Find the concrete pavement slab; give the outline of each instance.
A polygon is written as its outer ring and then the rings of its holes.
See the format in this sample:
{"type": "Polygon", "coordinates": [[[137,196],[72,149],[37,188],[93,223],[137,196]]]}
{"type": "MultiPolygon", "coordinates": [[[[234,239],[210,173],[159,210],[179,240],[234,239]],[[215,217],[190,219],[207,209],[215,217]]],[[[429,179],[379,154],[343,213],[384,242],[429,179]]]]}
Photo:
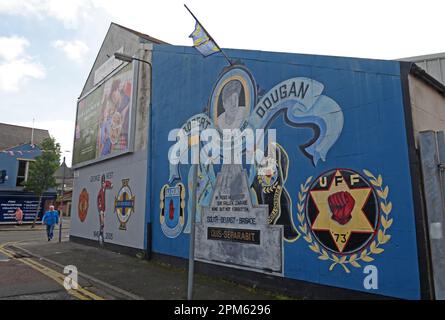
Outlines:
{"type": "MultiPolygon", "coordinates": [[[[73,265],[77,267],[78,271],[104,282],[149,300],[179,300],[186,299],[187,285],[187,270],[170,266],[156,261],[148,261],[98,248],[78,244],[70,242],[59,244],[52,243],[48,244],[36,244],[28,243],[21,246],[26,250],[62,265],[73,265]]],[[[195,299],[212,300],[266,300],[278,298],[274,294],[266,291],[245,287],[220,279],[203,276],[198,274],[196,278],[195,299]]]]}

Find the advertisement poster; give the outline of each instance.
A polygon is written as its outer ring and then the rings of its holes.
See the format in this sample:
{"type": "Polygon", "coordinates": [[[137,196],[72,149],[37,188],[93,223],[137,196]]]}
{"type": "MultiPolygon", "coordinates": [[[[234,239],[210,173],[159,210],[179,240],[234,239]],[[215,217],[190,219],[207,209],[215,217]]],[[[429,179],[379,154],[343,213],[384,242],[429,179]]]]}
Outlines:
{"type": "MultiPolygon", "coordinates": [[[[0,223],[16,223],[15,212],[19,207],[23,212],[23,222],[30,222],[34,221],[35,214],[39,203],[38,198],[32,197],[7,196],[3,197],[0,197],[0,223]]],[[[44,197],[40,208],[38,222],[42,218],[43,210],[48,208],[51,202],[55,200],[54,198],[50,198],[44,197]]]]}
{"type": "Polygon", "coordinates": [[[129,151],[130,138],[129,134],[133,87],[133,69],[131,64],[125,67],[79,102],[77,116],[74,149],[73,165],[78,165],[87,162],[98,160],[129,151]]]}

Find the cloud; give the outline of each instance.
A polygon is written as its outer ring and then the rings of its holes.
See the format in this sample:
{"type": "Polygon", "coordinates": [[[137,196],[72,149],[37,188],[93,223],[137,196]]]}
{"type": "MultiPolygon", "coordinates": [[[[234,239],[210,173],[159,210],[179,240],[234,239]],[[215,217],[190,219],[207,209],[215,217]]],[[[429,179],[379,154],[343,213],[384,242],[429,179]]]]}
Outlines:
{"type": "Polygon", "coordinates": [[[5,91],[9,92],[18,91],[20,84],[30,78],[39,79],[45,78],[45,71],[44,67],[26,54],[26,49],[29,45],[29,42],[26,38],[13,36],[14,37],[0,37],[0,91],[5,91]]]}
{"type": "Polygon", "coordinates": [[[42,19],[48,16],[56,19],[64,23],[65,27],[72,28],[76,28],[80,20],[88,15],[92,5],[92,1],[88,0],[24,0],[19,1],[15,0],[2,0],[0,3],[0,13],[3,13],[12,15],[33,16],[42,19]]]}
{"type": "Polygon", "coordinates": [[[79,62],[81,62],[85,56],[89,51],[89,47],[83,42],[79,40],[70,41],[58,40],[52,43],[54,48],[61,50],[64,52],[68,59],[73,60],[79,62]]]}
{"type": "Polygon", "coordinates": [[[10,91],[8,92],[18,91],[20,85],[29,78],[40,79],[45,78],[45,70],[43,66],[30,60],[26,58],[21,58],[23,59],[19,59],[0,64],[0,91],[10,91]]]}
{"type": "Polygon", "coordinates": [[[0,37],[0,58],[4,59],[7,61],[13,60],[19,56],[24,53],[25,49],[29,46],[29,41],[22,37],[12,36],[14,37],[0,37]]]}

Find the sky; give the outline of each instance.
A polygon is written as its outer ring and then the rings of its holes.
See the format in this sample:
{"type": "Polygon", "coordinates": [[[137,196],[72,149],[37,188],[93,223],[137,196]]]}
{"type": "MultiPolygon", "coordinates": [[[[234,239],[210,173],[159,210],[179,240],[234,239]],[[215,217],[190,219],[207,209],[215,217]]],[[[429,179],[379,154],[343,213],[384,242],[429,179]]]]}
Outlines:
{"type": "Polygon", "coordinates": [[[77,100],[111,22],[115,22],[173,44],[190,46],[192,42],[188,37],[194,28],[194,20],[182,5],[186,3],[221,47],[243,49],[385,59],[394,59],[434,53],[445,52],[443,17],[445,10],[445,1],[437,0],[293,0],[255,1],[229,0],[219,1],[197,0],[0,0],[0,122],[19,125],[32,126],[34,118],[36,128],[48,129],[62,146],[63,155],[67,157],[67,164],[71,163],[76,107],[77,100]]]}

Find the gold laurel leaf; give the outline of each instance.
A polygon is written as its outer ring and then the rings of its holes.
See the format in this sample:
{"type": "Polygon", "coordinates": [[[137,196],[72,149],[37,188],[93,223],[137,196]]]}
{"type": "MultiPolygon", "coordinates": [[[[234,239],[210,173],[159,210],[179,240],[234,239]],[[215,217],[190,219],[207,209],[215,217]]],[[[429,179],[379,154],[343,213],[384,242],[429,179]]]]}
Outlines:
{"type": "Polygon", "coordinates": [[[347,260],[347,256],[343,256],[340,260],[340,264],[344,264],[346,261],[347,260]]]}
{"type": "Polygon", "coordinates": [[[312,176],[308,178],[305,184],[305,186],[309,185],[310,181],[311,182],[313,178],[312,176]]]}
{"type": "Polygon", "coordinates": [[[376,254],[380,254],[384,252],[384,250],[380,248],[378,248],[376,242],[374,241],[371,245],[371,253],[376,254]]]}
{"type": "Polygon", "coordinates": [[[383,244],[384,236],[385,236],[382,230],[379,230],[378,235],[378,239],[379,243],[383,244]]]}
{"type": "Polygon", "coordinates": [[[382,209],[385,214],[388,215],[391,213],[393,207],[391,202],[390,202],[387,204],[382,203],[381,206],[382,209]]]}
{"type": "Polygon", "coordinates": [[[338,263],[333,263],[329,269],[329,271],[333,271],[333,270],[338,263]]]}
{"type": "Polygon", "coordinates": [[[379,188],[383,185],[377,180],[373,180],[369,181],[376,187],[379,188]]]}
{"type": "Polygon", "coordinates": [[[312,236],[309,234],[305,237],[304,238],[308,243],[312,243],[312,236]]]}
{"type": "Polygon", "coordinates": [[[376,248],[371,252],[374,254],[380,254],[384,252],[384,249],[380,248],[376,248]]]}
{"type": "Polygon", "coordinates": [[[381,191],[382,190],[377,190],[377,192],[380,198],[384,199],[385,201],[388,198],[389,190],[388,186],[387,188],[386,186],[385,190],[381,191]]]}
{"type": "Polygon", "coordinates": [[[354,261],[350,261],[350,263],[353,267],[357,268],[361,268],[361,266],[358,262],[354,261]]]}
{"type": "Polygon", "coordinates": [[[304,206],[301,204],[296,205],[298,206],[298,208],[299,212],[303,212],[304,210],[304,206]]]}
{"type": "Polygon", "coordinates": [[[385,227],[387,224],[387,219],[383,216],[381,216],[381,222],[382,226],[386,229],[386,227],[385,227]]]}
{"type": "Polygon", "coordinates": [[[329,260],[329,257],[327,256],[321,255],[320,257],[319,255],[319,260],[325,261],[329,260]]]}
{"type": "Polygon", "coordinates": [[[310,248],[310,249],[316,253],[317,253],[321,252],[319,251],[319,247],[316,243],[313,245],[308,247],[310,248]]]}
{"type": "Polygon", "coordinates": [[[320,248],[318,244],[315,242],[314,245],[316,249],[316,250],[319,254],[320,251],[320,248]]]}
{"type": "Polygon", "coordinates": [[[351,263],[355,261],[357,258],[357,254],[352,255],[349,259],[350,264],[351,263]]]}
{"type": "Polygon", "coordinates": [[[345,272],[349,274],[350,272],[349,268],[346,268],[348,267],[344,264],[342,264],[340,265],[344,268],[345,272]]]}
{"type": "Polygon", "coordinates": [[[363,171],[365,174],[366,175],[371,178],[375,180],[376,180],[375,176],[369,171],[367,170],[363,170],[363,171]]]}
{"type": "Polygon", "coordinates": [[[366,257],[368,252],[366,251],[368,250],[364,250],[361,254],[361,259],[363,259],[363,257],[366,257]]]}
{"type": "Polygon", "coordinates": [[[382,245],[388,243],[390,241],[391,237],[391,235],[384,235],[383,239],[380,242],[382,245]]]}
{"type": "Polygon", "coordinates": [[[304,223],[304,218],[305,220],[304,214],[298,214],[297,217],[298,215],[298,219],[301,225],[302,224],[304,223]]]}
{"type": "Polygon", "coordinates": [[[299,192],[299,197],[300,203],[303,203],[306,197],[306,196],[300,193],[299,192]]]}
{"type": "Polygon", "coordinates": [[[335,255],[332,255],[333,259],[336,263],[340,263],[340,259],[335,255]]]}
{"type": "Polygon", "coordinates": [[[389,187],[388,186],[384,189],[383,193],[385,201],[388,197],[389,193],[389,187]]]}
{"type": "Polygon", "coordinates": [[[374,261],[374,258],[373,258],[369,256],[365,256],[361,258],[362,260],[366,262],[370,262],[374,261]]]}
{"type": "Polygon", "coordinates": [[[391,221],[390,219],[387,223],[387,226],[384,228],[387,229],[391,228],[391,227],[394,221],[392,218],[391,221]]]}

